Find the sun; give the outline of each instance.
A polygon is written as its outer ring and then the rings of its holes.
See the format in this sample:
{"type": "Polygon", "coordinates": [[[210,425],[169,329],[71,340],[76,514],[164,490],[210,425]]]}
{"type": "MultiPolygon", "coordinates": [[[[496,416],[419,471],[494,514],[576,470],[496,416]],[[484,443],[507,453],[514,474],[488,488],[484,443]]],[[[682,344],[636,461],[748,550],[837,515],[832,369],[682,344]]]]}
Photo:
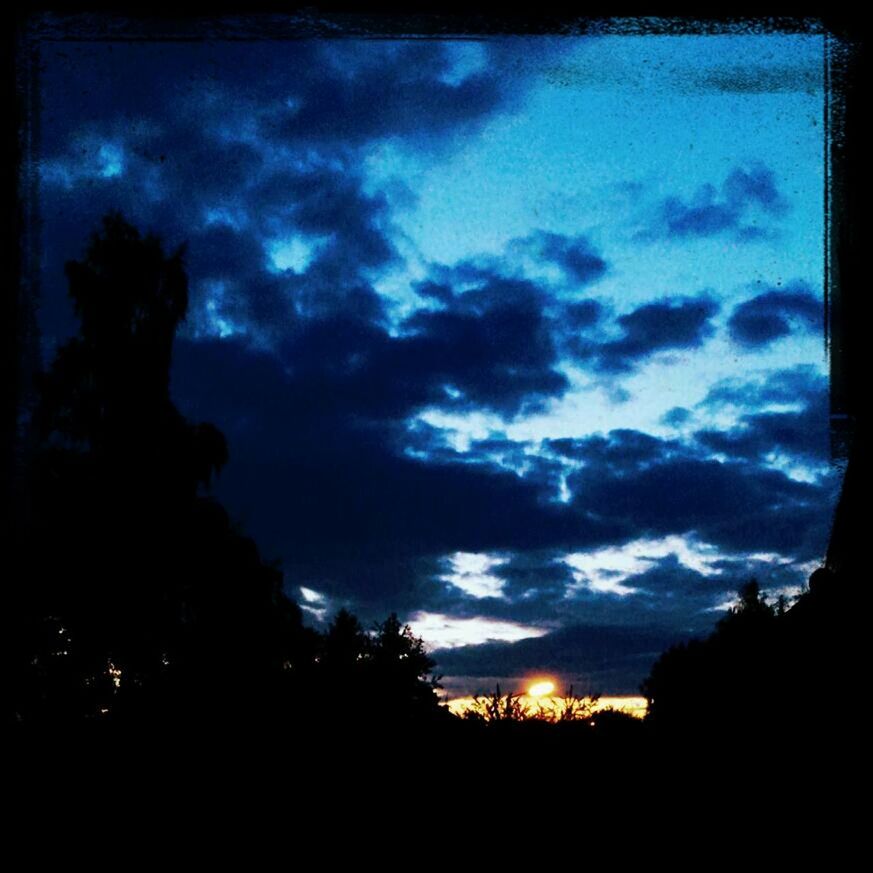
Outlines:
{"type": "Polygon", "coordinates": [[[549,695],[553,693],[555,689],[555,686],[553,682],[548,680],[540,680],[529,686],[527,693],[530,697],[541,697],[549,695]]]}

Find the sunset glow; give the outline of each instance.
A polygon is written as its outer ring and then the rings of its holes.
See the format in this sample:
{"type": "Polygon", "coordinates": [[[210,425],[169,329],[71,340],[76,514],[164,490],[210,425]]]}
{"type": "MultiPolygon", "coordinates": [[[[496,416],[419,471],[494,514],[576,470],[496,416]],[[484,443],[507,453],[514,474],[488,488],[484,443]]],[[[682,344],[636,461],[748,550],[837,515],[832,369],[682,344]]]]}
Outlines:
{"type": "MultiPolygon", "coordinates": [[[[593,714],[607,710],[619,711],[640,719],[645,717],[647,710],[647,699],[640,696],[610,696],[598,698],[592,702],[592,698],[581,698],[582,704],[590,704],[590,713],[593,714]]],[[[536,685],[528,689],[528,693],[520,695],[517,699],[521,706],[530,714],[546,711],[558,714],[565,709],[570,701],[567,697],[547,696],[548,692],[544,692],[541,697],[533,693],[536,685]]],[[[445,704],[454,715],[461,716],[475,705],[476,698],[469,696],[450,700],[445,704]]]]}
{"type": "Polygon", "coordinates": [[[528,696],[538,698],[549,695],[554,691],[555,687],[554,682],[546,680],[548,681],[540,681],[533,684],[528,688],[528,696]]]}

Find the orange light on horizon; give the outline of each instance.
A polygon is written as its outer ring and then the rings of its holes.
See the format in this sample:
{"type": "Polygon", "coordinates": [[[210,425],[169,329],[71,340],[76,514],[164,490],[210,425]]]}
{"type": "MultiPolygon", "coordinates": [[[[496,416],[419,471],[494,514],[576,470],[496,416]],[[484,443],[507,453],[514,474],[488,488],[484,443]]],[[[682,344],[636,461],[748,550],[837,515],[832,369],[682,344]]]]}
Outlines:
{"type": "MultiPolygon", "coordinates": [[[[607,709],[618,710],[639,719],[645,718],[648,703],[646,698],[638,696],[603,696],[597,699],[581,698],[589,703],[592,715],[607,709]]],[[[545,692],[538,696],[531,693],[536,686],[531,686],[526,693],[515,695],[521,707],[531,712],[553,710],[560,713],[567,705],[569,700],[562,697],[552,696],[545,692]]],[[[460,716],[476,705],[477,698],[470,696],[446,700],[445,704],[452,713],[460,716]]]]}
{"type": "Polygon", "coordinates": [[[526,694],[530,697],[537,698],[552,694],[555,689],[555,683],[549,680],[541,680],[529,686],[526,694]]]}

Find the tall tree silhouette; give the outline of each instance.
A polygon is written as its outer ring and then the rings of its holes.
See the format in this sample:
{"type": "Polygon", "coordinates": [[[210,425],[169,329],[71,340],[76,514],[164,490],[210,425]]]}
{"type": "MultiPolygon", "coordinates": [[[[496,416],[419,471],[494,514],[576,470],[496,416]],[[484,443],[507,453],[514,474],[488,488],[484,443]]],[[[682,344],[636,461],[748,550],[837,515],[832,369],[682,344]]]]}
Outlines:
{"type": "Polygon", "coordinates": [[[423,642],[392,613],[385,621],[376,624],[370,632],[365,631],[357,618],[345,609],[340,609],[322,636],[312,698],[326,702],[321,712],[322,720],[337,722],[372,723],[393,722],[398,725],[412,721],[430,720],[446,714],[439,707],[436,691],[439,686],[437,678],[432,673],[435,663],[426,653],[423,642]]]}
{"type": "Polygon", "coordinates": [[[14,676],[11,713],[17,720],[114,718],[160,712],[171,719],[220,712],[252,712],[251,698],[286,687],[307,659],[313,640],[303,629],[299,609],[282,592],[282,572],[263,562],[253,541],[235,532],[224,509],[207,492],[229,455],[224,437],[213,425],[188,422],[172,403],[169,390],[172,343],[189,304],[183,249],[166,255],[157,236],[142,236],[117,213],[106,217],[81,260],[65,265],[70,292],[82,331],[61,348],[48,371],[41,376],[33,426],[38,447],[31,470],[32,514],[13,596],[17,623],[13,648],[14,676]]]}
{"type": "Polygon", "coordinates": [[[668,649],[654,665],[642,688],[649,701],[649,719],[653,724],[675,732],[738,734],[754,732],[756,722],[772,709],[772,695],[779,690],[778,678],[782,671],[778,640],[778,616],[784,611],[781,606],[768,603],[756,580],[752,579],[740,589],[737,603],[718,623],[713,633],[704,640],[695,640],[668,649]]]}
{"type": "Polygon", "coordinates": [[[432,674],[435,663],[427,654],[422,640],[414,635],[410,627],[401,623],[393,612],[386,620],[375,627],[371,645],[370,660],[372,677],[371,692],[385,709],[385,716],[401,720],[426,718],[435,714],[437,703],[435,691],[439,686],[438,678],[432,674]]]}

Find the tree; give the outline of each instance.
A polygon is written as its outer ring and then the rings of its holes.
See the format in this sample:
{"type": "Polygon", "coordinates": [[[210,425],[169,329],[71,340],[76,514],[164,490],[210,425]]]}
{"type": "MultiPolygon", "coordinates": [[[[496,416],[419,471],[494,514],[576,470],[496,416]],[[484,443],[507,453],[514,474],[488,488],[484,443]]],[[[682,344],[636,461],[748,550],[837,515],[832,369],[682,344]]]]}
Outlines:
{"type": "Polygon", "coordinates": [[[782,616],[787,614],[777,603],[771,605],[754,577],[740,588],[737,602],[718,623],[708,638],[671,647],[656,661],[641,689],[649,701],[648,722],[676,734],[750,735],[765,721],[771,721],[776,711],[773,700],[784,687],[783,677],[786,665],[780,632],[782,616]]]}
{"type": "Polygon", "coordinates": [[[439,702],[435,692],[439,687],[438,677],[431,674],[435,663],[427,654],[422,640],[393,613],[383,622],[375,624],[368,634],[355,616],[345,609],[341,609],[322,636],[313,691],[315,699],[325,701],[321,707],[321,719],[333,722],[380,723],[427,719],[439,713],[439,702]]]}
{"type": "Polygon", "coordinates": [[[229,456],[223,434],[211,424],[188,422],[173,404],[169,392],[172,343],[187,310],[188,290],[183,248],[167,256],[157,236],[142,236],[118,214],[110,214],[94,234],[82,260],[66,264],[69,293],[82,326],[38,380],[39,398],[32,420],[37,449],[30,476],[33,512],[13,597],[19,626],[15,641],[15,677],[12,713],[17,720],[76,719],[160,711],[175,719],[213,711],[251,712],[248,701],[266,689],[288,684],[292,669],[305,663],[312,639],[303,629],[299,608],[282,593],[282,571],[262,560],[253,541],[235,531],[226,512],[207,492],[229,456]]]}
{"type": "Polygon", "coordinates": [[[438,677],[432,674],[435,663],[426,652],[423,640],[415,635],[409,626],[401,624],[396,614],[392,613],[385,621],[376,625],[371,639],[369,665],[373,690],[395,717],[406,717],[419,718],[434,714],[438,706],[436,691],[440,686],[438,677]]]}

